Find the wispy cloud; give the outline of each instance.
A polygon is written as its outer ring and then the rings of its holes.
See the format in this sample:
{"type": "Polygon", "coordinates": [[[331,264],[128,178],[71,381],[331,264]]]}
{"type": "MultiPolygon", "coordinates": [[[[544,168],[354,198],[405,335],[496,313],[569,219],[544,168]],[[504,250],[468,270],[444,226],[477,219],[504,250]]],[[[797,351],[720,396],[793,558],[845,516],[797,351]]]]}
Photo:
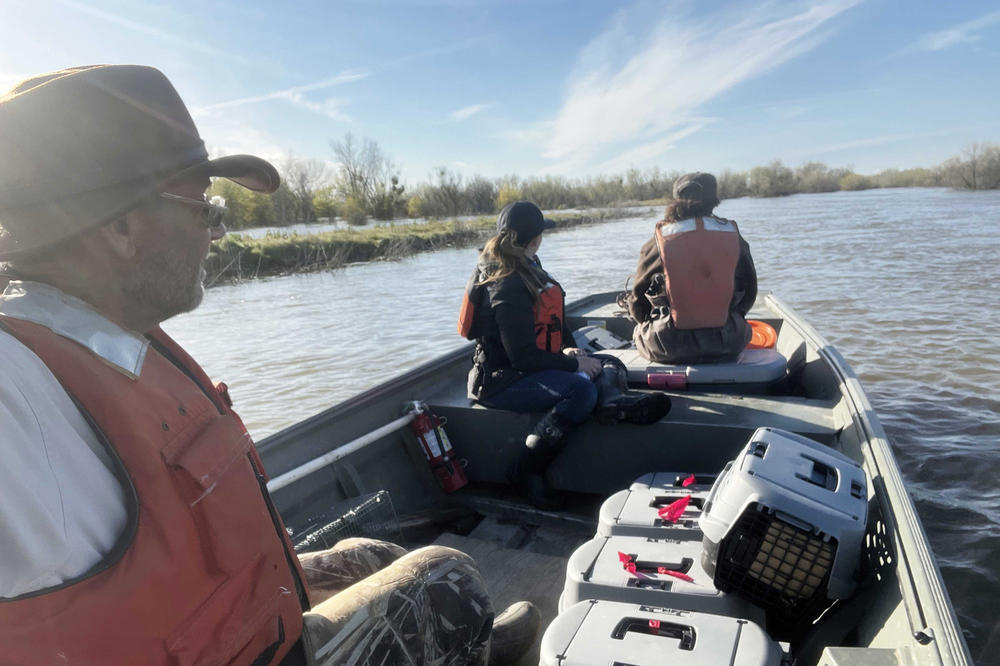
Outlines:
{"type": "MultiPolygon", "coordinates": [[[[239,106],[282,100],[311,111],[341,121],[350,121],[350,117],[343,111],[346,101],[339,98],[332,98],[317,102],[307,98],[306,93],[354,82],[371,77],[375,71],[393,68],[417,60],[451,54],[477,45],[476,38],[467,38],[452,43],[400,55],[374,66],[361,70],[347,70],[332,77],[303,85],[211,104],[192,110],[194,117],[203,117],[219,110],[239,106]]],[[[469,116],[487,107],[485,105],[468,113],[469,116]]],[[[75,0],[60,0],[67,3],[75,0]]]]}
{"type": "Polygon", "coordinates": [[[194,109],[191,113],[196,117],[203,117],[227,108],[276,100],[283,100],[315,112],[321,113],[335,119],[342,120],[350,120],[340,109],[344,104],[343,100],[331,98],[321,102],[310,101],[305,97],[305,93],[326,89],[361,80],[370,76],[370,72],[358,71],[345,71],[333,77],[303,85],[256,95],[224,101],[194,109]]]}
{"type": "Polygon", "coordinates": [[[218,116],[199,121],[199,132],[205,139],[209,153],[214,156],[234,154],[254,154],[279,164],[288,151],[279,139],[237,118],[218,116]]]}
{"type": "Polygon", "coordinates": [[[713,123],[713,119],[692,120],[680,129],[655,140],[641,143],[637,146],[599,165],[596,170],[602,173],[619,172],[636,165],[647,164],[674,147],[676,143],[700,130],[707,125],[713,123]]]}
{"type": "Polygon", "coordinates": [[[618,14],[612,26],[583,49],[568,85],[568,92],[546,142],[545,157],[569,164],[590,164],[597,154],[612,155],[605,164],[616,164],[630,160],[650,162],[680,140],[708,124],[698,111],[704,103],[737,85],[781,65],[821,43],[832,20],[856,4],[859,0],[833,0],[826,2],[792,5],[775,2],[693,18],[676,5],[649,20],[648,5],[639,4],[618,14]]]}
{"type": "Polygon", "coordinates": [[[449,114],[449,119],[454,122],[458,122],[463,121],[489,108],[490,105],[486,104],[473,104],[459,109],[449,114]]]}
{"type": "Polygon", "coordinates": [[[957,133],[963,133],[983,129],[994,129],[1000,126],[1000,122],[989,122],[972,125],[957,125],[933,130],[888,134],[818,146],[809,149],[809,154],[829,153],[866,147],[941,136],[945,136],[957,133]]]}
{"type": "Polygon", "coordinates": [[[943,133],[941,132],[909,132],[871,137],[818,146],[810,149],[810,153],[829,153],[897,142],[902,141],[907,141],[943,133]]]}
{"type": "Polygon", "coordinates": [[[1000,23],[1000,11],[995,11],[979,18],[971,20],[944,30],[928,33],[912,44],[904,49],[900,53],[920,51],[928,51],[933,52],[945,50],[957,45],[977,42],[983,38],[982,31],[986,28],[1000,23]]]}
{"type": "Polygon", "coordinates": [[[496,39],[494,34],[485,33],[470,36],[452,43],[431,47],[426,49],[405,54],[391,58],[374,67],[374,69],[385,69],[409,63],[416,60],[454,54],[460,51],[470,49],[482,49],[488,43],[496,39]]]}
{"type": "Polygon", "coordinates": [[[237,55],[230,51],[215,48],[204,41],[189,40],[145,23],[132,20],[123,16],[106,11],[75,0],[57,0],[59,4],[90,16],[116,25],[125,28],[130,31],[147,35],[166,42],[200,53],[246,65],[253,64],[250,60],[237,55]]]}

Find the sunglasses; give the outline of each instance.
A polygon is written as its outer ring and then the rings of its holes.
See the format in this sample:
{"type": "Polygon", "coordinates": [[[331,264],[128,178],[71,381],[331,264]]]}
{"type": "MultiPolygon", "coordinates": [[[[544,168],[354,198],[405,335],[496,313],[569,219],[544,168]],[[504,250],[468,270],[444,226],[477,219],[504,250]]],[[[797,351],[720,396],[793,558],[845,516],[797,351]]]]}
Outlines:
{"type": "Polygon", "coordinates": [[[165,192],[159,194],[160,198],[201,208],[201,216],[203,224],[209,229],[216,228],[222,225],[226,211],[225,200],[222,196],[214,196],[207,200],[203,199],[199,200],[165,192]]]}

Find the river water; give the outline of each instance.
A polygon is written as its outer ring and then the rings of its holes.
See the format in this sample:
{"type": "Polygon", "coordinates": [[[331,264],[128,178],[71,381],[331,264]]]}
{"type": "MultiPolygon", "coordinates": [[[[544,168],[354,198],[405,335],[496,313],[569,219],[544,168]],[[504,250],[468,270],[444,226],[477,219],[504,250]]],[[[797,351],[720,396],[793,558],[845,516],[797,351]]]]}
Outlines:
{"type": "MultiPolygon", "coordinates": [[[[772,290],[801,314],[843,353],[859,376],[891,440],[977,662],[993,664],[1000,645],[1000,626],[995,611],[1000,592],[1000,419],[1000,247],[995,226],[1000,218],[1000,192],[957,192],[941,189],[904,189],[789,196],[784,198],[726,200],[716,212],[737,220],[753,251],[762,291],[772,290]]],[[[331,272],[266,279],[210,289],[200,309],[172,320],[163,326],[203,364],[212,378],[226,380],[242,416],[257,440],[464,343],[454,331],[457,308],[476,254],[475,248],[442,250],[397,261],[354,265],[331,272]]],[[[539,253],[547,269],[563,283],[570,301],[593,292],[622,288],[634,267],[637,249],[649,236],[660,211],[636,209],[634,217],[548,235],[539,253]]]]}

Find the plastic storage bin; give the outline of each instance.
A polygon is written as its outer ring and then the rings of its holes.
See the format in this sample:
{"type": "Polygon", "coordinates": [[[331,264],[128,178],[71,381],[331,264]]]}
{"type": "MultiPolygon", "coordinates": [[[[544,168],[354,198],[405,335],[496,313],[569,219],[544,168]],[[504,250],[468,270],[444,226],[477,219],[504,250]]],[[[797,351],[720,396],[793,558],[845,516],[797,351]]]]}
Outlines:
{"type": "Polygon", "coordinates": [[[738,458],[728,465],[713,487],[699,520],[704,536],[703,566],[721,590],[739,592],[783,621],[798,623],[814,618],[832,599],[847,598],[855,590],[867,515],[867,485],[864,471],[853,460],[826,446],[793,433],[770,428],[758,428],[738,458]]]}
{"type": "Polygon", "coordinates": [[[540,666],[779,666],[783,656],[782,649],[756,624],[746,620],[654,606],[589,600],[574,605],[558,616],[547,629],[542,639],[540,653],[540,666]]]}
{"type": "Polygon", "coordinates": [[[647,536],[657,538],[670,538],[701,541],[702,533],[697,521],[709,493],[709,489],[694,490],[690,488],[672,487],[666,488],[644,488],[623,490],[610,496],[600,507],[597,536],[647,536]],[[659,510],[689,495],[691,499],[683,513],[675,523],[659,517],[659,510]]]}
{"type": "Polygon", "coordinates": [[[655,605],[745,618],[764,623],[765,613],[742,597],[717,590],[711,576],[703,570],[701,563],[702,545],[700,541],[621,536],[595,538],[579,547],[568,560],[565,586],[559,602],[560,612],[580,601],[591,599],[655,605]],[[625,568],[619,556],[620,552],[631,556],[636,565],[636,572],[632,573],[625,568]],[[661,568],[686,574],[693,580],[689,582],[670,574],[657,572],[661,568]]]}

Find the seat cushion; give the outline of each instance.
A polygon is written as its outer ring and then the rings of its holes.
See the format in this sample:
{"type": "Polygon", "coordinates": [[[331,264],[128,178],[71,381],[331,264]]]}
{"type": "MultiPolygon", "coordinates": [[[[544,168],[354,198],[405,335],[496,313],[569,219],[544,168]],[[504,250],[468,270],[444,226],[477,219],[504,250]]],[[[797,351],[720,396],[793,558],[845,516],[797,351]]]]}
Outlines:
{"type": "Polygon", "coordinates": [[[635,384],[646,384],[650,374],[672,374],[685,376],[687,384],[766,384],[780,380],[785,376],[787,363],[785,357],[773,349],[748,349],[743,351],[735,361],[697,364],[665,364],[652,362],[641,356],[635,348],[602,350],[600,354],[613,355],[620,359],[627,367],[629,382],[635,384]]]}

